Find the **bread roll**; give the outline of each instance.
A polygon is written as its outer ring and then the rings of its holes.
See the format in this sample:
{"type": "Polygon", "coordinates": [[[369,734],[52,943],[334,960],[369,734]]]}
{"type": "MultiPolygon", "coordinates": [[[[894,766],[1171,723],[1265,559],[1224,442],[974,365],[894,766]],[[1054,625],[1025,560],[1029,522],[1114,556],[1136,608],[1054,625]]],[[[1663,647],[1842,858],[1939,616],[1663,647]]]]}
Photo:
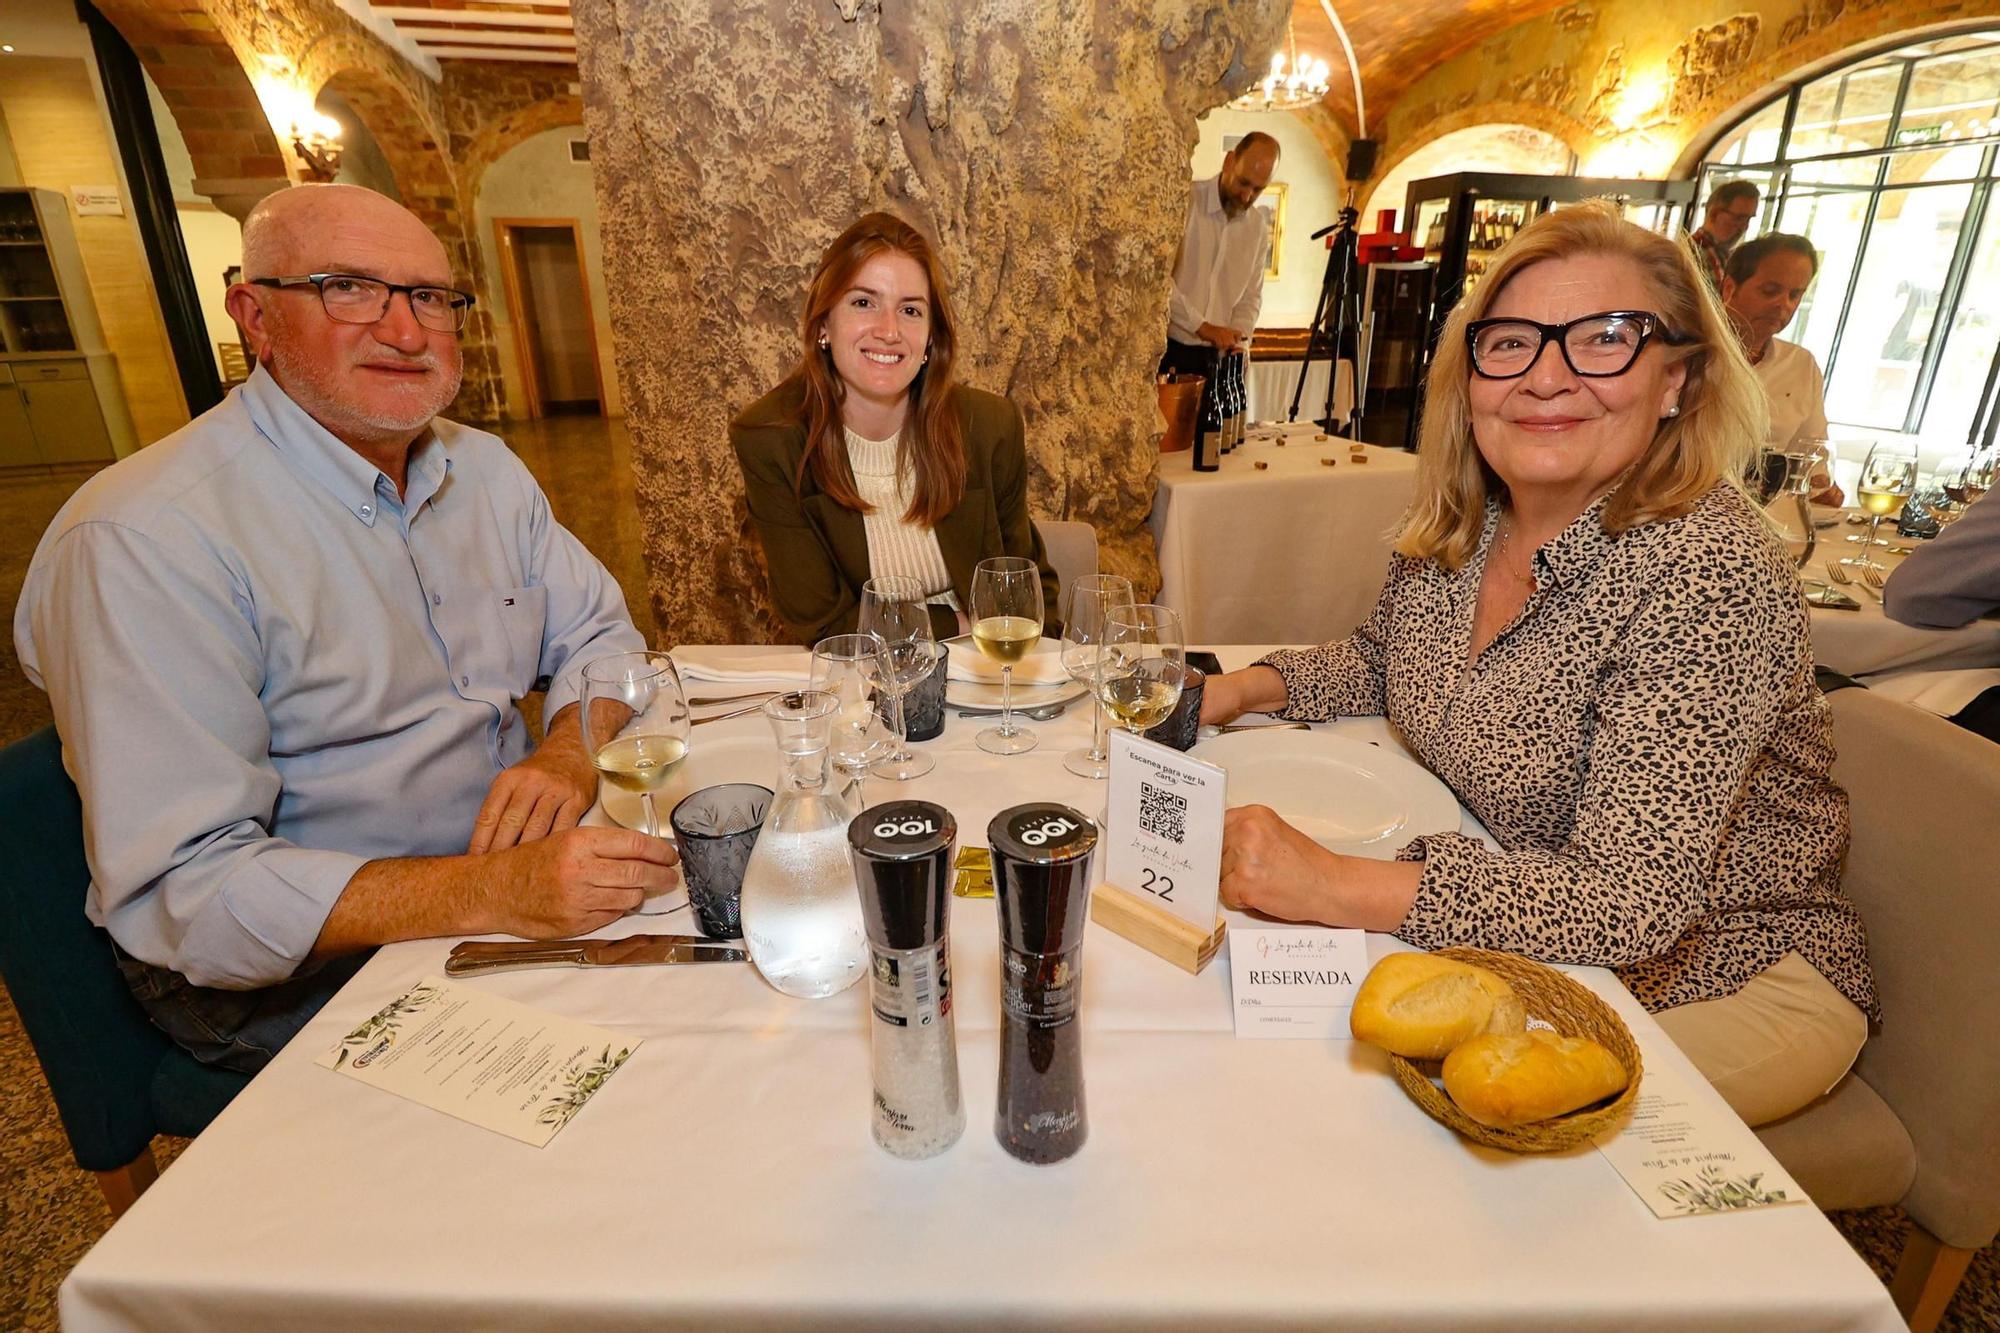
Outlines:
{"type": "Polygon", "coordinates": [[[1362,981],[1349,1020],[1354,1037],[1410,1059],[1440,1059],[1465,1040],[1482,1033],[1521,1033],[1525,1027],[1525,1008],[1505,980],[1488,970],[1462,962],[1420,953],[1395,953],[1382,958],[1362,981]]]}
{"type": "Polygon", "coordinates": [[[1547,1119],[1591,1104],[1623,1090],[1630,1076],[1615,1056],[1596,1041],[1538,1030],[1529,1033],[1476,1036],[1457,1047],[1444,1059],[1443,1078],[1446,1091],[1464,1113],[1485,1126],[1505,1127],[1547,1119]]]}

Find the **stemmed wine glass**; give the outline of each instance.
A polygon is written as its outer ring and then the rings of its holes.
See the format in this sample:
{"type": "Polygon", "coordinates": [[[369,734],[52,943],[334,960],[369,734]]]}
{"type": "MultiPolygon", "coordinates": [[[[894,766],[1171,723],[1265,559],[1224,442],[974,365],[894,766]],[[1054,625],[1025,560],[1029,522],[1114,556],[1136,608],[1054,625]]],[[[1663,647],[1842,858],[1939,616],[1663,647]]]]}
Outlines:
{"type": "Polygon", "coordinates": [[[1077,579],[1064,590],[1062,661],[1071,678],[1092,688],[1093,727],[1091,744],[1065,755],[1064,766],[1069,772],[1100,780],[1108,775],[1108,761],[1104,746],[1104,708],[1097,694],[1097,675],[1104,653],[1104,628],[1110,610],[1134,605],[1135,597],[1131,582],[1124,576],[1096,574],[1077,579]]]}
{"type": "Polygon", "coordinates": [[[674,662],[667,653],[643,650],[614,654],[588,663],[583,670],[580,718],[583,742],[602,778],[617,789],[640,794],[648,836],[660,836],[653,794],[664,787],[688,752],[690,714],[674,662]]]}
{"type": "Polygon", "coordinates": [[[1873,560],[1870,554],[1873,545],[1882,544],[1877,535],[1882,518],[1898,515],[1915,489],[1918,459],[1915,443],[1908,440],[1883,440],[1872,447],[1863,463],[1857,487],[1861,506],[1872,516],[1861,555],[1842,558],[1841,564],[1882,572],[1887,568],[1873,560]]]}
{"type": "Polygon", "coordinates": [[[1000,725],[980,731],[975,740],[981,749],[993,754],[1018,754],[1033,749],[1039,741],[1032,731],[1012,725],[1011,675],[1014,664],[1027,655],[1041,637],[1044,610],[1039,566],[1031,558],[1007,556],[982,560],[975,568],[971,589],[971,618],[974,643],[982,654],[1002,666],[1002,709],[1000,725]]]}
{"type": "Polygon", "coordinates": [[[1106,709],[1127,730],[1137,735],[1167,718],[1180,698],[1185,678],[1185,647],[1183,630],[1178,612],[1155,603],[1113,608],[1107,612],[1104,630],[1104,657],[1097,676],[1096,693],[1106,709]]]}
{"type": "Polygon", "coordinates": [[[921,584],[913,577],[884,575],[867,580],[863,585],[857,629],[877,637],[882,644],[879,686],[892,700],[896,740],[894,752],[870,764],[869,771],[897,782],[922,777],[934,768],[934,760],[909,748],[904,704],[906,695],[929,676],[937,662],[940,650],[931,627],[930,612],[921,584]]]}
{"type": "Polygon", "coordinates": [[[873,633],[839,634],[822,639],[813,647],[810,686],[833,696],[839,703],[831,728],[830,755],[835,768],[848,778],[859,779],[888,746],[884,721],[877,713],[875,699],[886,673],[883,641],[873,633]]]}

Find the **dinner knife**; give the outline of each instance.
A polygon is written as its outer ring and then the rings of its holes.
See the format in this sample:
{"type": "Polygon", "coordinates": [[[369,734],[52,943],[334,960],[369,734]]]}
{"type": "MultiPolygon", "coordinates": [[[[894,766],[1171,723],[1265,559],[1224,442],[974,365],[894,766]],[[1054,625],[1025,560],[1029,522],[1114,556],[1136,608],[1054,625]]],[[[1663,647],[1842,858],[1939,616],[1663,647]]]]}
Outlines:
{"type": "Polygon", "coordinates": [[[746,961],[749,955],[743,948],[697,936],[637,934],[619,939],[592,938],[545,941],[462,942],[451,950],[444,968],[447,976],[457,977],[501,970],[563,966],[600,967],[746,961]]]}

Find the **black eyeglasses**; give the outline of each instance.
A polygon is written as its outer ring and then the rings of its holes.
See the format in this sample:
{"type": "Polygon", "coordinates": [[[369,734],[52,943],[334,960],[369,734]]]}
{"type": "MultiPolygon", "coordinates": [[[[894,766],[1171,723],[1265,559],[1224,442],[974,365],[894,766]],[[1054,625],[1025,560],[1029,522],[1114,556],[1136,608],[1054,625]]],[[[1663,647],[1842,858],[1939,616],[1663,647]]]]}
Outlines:
{"type": "Polygon", "coordinates": [[[1652,338],[1674,347],[1699,343],[1698,337],[1676,333],[1655,313],[1639,311],[1610,311],[1584,316],[1557,326],[1510,318],[1476,320],[1467,326],[1466,335],[1475,373],[1490,380],[1522,377],[1535,365],[1548,341],[1555,339],[1570,370],[1581,377],[1614,377],[1627,372],[1652,338]]]}
{"type": "Polygon", "coordinates": [[[330,273],[252,279],[252,284],[281,289],[309,286],[316,288],[326,314],[334,321],[353,324],[374,324],[386,315],[395,293],[406,293],[414,317],[420,325],[438,332],[460,332],[475,299],[472,294],[447,287],[395,284],[364,276],[330,273]]]}

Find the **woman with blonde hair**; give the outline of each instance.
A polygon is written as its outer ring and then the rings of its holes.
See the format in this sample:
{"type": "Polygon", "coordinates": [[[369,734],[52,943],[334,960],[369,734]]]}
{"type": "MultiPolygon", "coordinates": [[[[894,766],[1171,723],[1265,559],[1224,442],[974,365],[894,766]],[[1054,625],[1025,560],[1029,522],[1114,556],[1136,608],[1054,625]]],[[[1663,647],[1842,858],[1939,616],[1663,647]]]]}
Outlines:
{"type": "Polygon", "coordinates": [[[745,481],[749,512],[763,543],[775,609],[802,643],[855,630],[861,587],[871,576],[914,576],[931,599],[934,628],[941,639],[962,631],[974,569],[982,558],[1028,555],[1041,567],[1045,607],[1057,606],[1056,580],[1026,506],[1027,465],[1022,414],[1008,399],[955,383],[956,328],[941,267],[923,233],[892,214],[877,212],[859,218],[826,249],[806,296],[800,367],[731,422],[730,435],[745,481]]]}
{"type": "Polygon", "coordinates": [[[1204,722],[1256,709],[1299,720],[1383,713],[1498,841],[1498,851],[1459,833],[1416,837],[1389,863],[1330,854],[1262,806],[1229,812],[1222,866],[1225,900],[1279,917],[1393,932],[1422,948],[1469,944],[1559,962],[1610,966],[1749,1124],[1780,1118],[1827,1092],[1852,1064],[1878,1011],[1861,922],[1836,888],[1848,835],[1846,795],[1827,776],[1833,756],[1828,707],[1814,684],[1807,617],[1796,572],[1737,482],[1764,431],[1762,395],[1724,315],[1684,247],[1627,222],[1601,201],[1555,212],[1525,227],[1448,319],[1428,381],[1416,493],[1374,613],[1353,636],[1316,649],[1281,652],[1206,685],[1204,722]]]}

